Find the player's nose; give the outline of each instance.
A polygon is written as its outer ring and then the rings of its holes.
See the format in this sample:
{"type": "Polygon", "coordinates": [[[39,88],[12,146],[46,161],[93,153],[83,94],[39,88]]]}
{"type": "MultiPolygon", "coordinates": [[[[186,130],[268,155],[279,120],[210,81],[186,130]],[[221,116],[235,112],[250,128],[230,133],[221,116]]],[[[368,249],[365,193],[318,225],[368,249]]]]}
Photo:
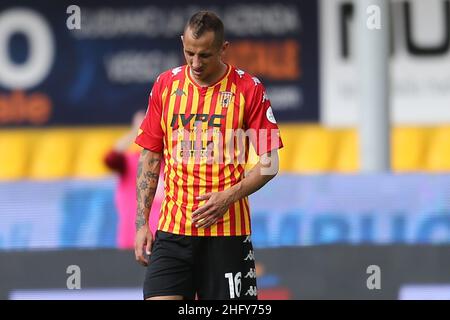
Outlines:
{"type": "Polygon", "coordinates": [[[199,69],[201,66],[200,59],[198,57],[194,56],[192,62],[192,68],[197,69],[199,69]]]}

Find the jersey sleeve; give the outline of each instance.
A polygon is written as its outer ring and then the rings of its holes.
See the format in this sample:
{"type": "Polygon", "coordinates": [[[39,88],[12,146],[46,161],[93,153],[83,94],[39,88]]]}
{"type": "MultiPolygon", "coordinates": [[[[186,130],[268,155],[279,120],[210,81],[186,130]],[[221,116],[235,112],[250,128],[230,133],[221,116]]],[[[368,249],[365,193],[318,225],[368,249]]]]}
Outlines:
{"type": "Polygon", "coordinates": [[[162,110],[161,95],[161,81],[157,80],[154,85],[151,93],[150,93],[147,111],[144,119],[142,123],[137,137],[135,143],[146,149],[155,152],[162,152],[164,143],[164,134],[161,125],[162,110]]]}
{"type": "Polygon", "coordinates": [[[279,131],[273,112],[270,101],[267,96],[264,86],[254,77],[254,84],[251,82],[248,97],[248,108],[246,108],[245,118],[247,129],[251,129],[249,136],[250,140],[259,156],[273,150],[281,149],[283,146],[279,131]]]}

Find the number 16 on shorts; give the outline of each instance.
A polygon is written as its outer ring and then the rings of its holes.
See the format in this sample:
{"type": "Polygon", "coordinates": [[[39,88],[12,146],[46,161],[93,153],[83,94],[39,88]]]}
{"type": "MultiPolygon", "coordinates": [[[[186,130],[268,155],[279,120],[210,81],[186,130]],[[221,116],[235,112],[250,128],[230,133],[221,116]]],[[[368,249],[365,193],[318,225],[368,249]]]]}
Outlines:
{"type": "Polygon", "coordinates": [[[230,299],[234,299],[235,297],[239,298],[240,297],[241,289],[241,272],[239,272],[234,275],[231,273],[225,273],[225,278],[228,279],[230,296],[230,299]]]}

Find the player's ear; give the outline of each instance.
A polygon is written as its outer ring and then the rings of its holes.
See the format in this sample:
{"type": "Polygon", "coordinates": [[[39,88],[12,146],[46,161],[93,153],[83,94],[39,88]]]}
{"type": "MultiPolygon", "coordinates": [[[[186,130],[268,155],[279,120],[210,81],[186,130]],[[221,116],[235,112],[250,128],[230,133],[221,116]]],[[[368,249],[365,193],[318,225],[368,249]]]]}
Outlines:
{"type": "Polygon", "coordinates": [[[184,37],[182,34],[180,37],[183,44],[184,44],[184,37]]]}
{"type": "Polygon", "coordinates": [[[221,52],[222,54],[225,53],[225,52],[229,45],[229,42],[228,41],[224,41],[223,45],[222,43],[221,52]]]}

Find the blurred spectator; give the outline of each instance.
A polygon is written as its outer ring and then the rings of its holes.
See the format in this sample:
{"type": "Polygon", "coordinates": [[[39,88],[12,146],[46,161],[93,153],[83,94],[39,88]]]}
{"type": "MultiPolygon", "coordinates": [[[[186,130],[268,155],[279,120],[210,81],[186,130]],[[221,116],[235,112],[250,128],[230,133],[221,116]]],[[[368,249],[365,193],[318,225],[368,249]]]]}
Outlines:
{"type": "MultiPolygon", "coordinates": [[[[105,163],[108,167],[119,175],[119,179],[115,194],[115,202],[119,217],[118,222],[118,248],[134,248],[136,204],[136,179],[138,163],[141,148],[134,144],[134,140],[138,133],[139,127],[145,116],[145,111],[138,111],[133,115],[132,127],[129,132],[120,138],[112,149],[106,155],[104,159],[105,163]]],[[[163,198],[163,187],[159,185],[152,205],[151,219],[149,222],[150,229],[154,235],[156,230],[159,217],[160,209],[163,198]]],[[[162,183],[163,170],[161,170],[161,176],[159,180],[162,183]]],[[[161,168],[165,167],[162,164],[161,168]]]]}

